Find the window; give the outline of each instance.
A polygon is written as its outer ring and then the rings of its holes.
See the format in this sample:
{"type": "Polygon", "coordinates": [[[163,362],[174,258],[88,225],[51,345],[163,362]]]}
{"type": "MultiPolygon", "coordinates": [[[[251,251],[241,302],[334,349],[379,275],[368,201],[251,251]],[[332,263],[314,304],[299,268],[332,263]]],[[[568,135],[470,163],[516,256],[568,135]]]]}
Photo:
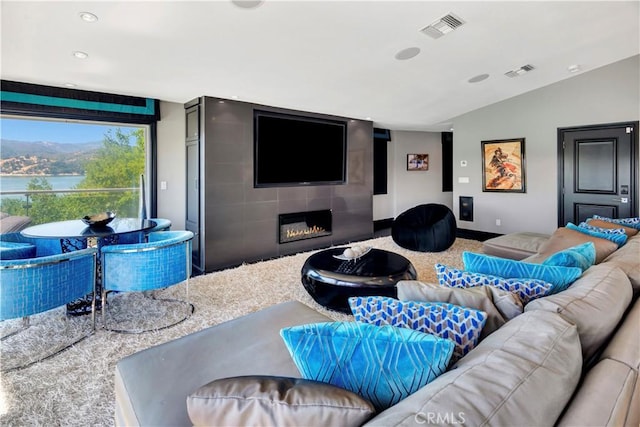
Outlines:
{"type": "Polygon", "coordinates": [[[5,115],[0,118],[0,211],[5,214],[31,217],[32,224],[80,218],[86,215],[112,210],[120,217],[136,217],[138,213],[141,174],[146,174],[149,169],[149,126],[115,123],[72,120],[59,120],[5,115]]]}

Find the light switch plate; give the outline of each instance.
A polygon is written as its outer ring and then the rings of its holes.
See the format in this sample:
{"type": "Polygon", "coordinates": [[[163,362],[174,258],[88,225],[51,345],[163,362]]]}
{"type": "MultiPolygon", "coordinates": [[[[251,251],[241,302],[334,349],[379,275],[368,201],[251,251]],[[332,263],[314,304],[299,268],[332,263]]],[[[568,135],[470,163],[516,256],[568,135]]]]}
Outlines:
{"type": "Polygon", "coordinates": [[[458,177],[458,182],[461,183],[469,183],[470,181],[469,177],[458,177]]]}

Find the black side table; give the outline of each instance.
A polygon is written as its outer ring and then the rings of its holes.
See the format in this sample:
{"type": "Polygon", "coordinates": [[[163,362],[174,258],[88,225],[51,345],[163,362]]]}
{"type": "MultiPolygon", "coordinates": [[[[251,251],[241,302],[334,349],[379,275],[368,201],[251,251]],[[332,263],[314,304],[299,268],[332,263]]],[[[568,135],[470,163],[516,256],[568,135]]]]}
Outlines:
{"type": "Polygon", "coordinates": [[[397,297],[396,283],[401,280],[413,280],[417,278],[416,270],[409,260],[398,254],[383,250],[371,249],[368,253],[356,260],[341,260],[333,256],[343,254],[345,247],[329,249],[316,253],[308,258],[301,270],[302,284],[316,302],[328,308],[345,313],[351,313],[348,303],[348,298],[354,296],[382,296],[397,297]]]}

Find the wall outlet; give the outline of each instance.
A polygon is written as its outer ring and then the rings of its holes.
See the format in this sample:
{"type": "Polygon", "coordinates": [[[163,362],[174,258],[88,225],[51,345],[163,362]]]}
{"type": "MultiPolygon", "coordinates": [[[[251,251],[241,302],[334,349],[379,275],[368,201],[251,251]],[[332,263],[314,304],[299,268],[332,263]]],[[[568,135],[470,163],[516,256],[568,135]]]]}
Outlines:
{"type": "Polygon", "coordinates": [[[464,177],[460,176],[462,177],[458,177],[458,182],[461,183],[468,183],[470,182],[469,177],[464,177]]]}
{"type": "Polygon", "coordinates": [[[497,219],[495,220],[496,226],[501,226],[501,219],[497,219]]]}

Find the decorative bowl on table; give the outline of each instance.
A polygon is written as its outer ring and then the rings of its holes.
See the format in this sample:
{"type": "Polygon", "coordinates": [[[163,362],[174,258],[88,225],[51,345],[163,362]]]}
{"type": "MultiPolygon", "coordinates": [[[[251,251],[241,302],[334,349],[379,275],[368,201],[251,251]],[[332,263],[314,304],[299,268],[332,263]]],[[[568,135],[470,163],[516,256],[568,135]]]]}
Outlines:
{"type": "Polygon", "coordinates": [[[357,245],[355,246],[346,248],[342,254],[333,255],[334,258],[345,261],[352,260],[356,260],[365,255],[373,248],[370,247],[357,245]]]}
{"type": "Polygon", "coordinates": [[[112,212],[105,212],[99,213],[94,215],[86,216],[81,219],[84,223],[91,227],[104,227],[112,221],[116,216],[116,214],[112,212]]]}

